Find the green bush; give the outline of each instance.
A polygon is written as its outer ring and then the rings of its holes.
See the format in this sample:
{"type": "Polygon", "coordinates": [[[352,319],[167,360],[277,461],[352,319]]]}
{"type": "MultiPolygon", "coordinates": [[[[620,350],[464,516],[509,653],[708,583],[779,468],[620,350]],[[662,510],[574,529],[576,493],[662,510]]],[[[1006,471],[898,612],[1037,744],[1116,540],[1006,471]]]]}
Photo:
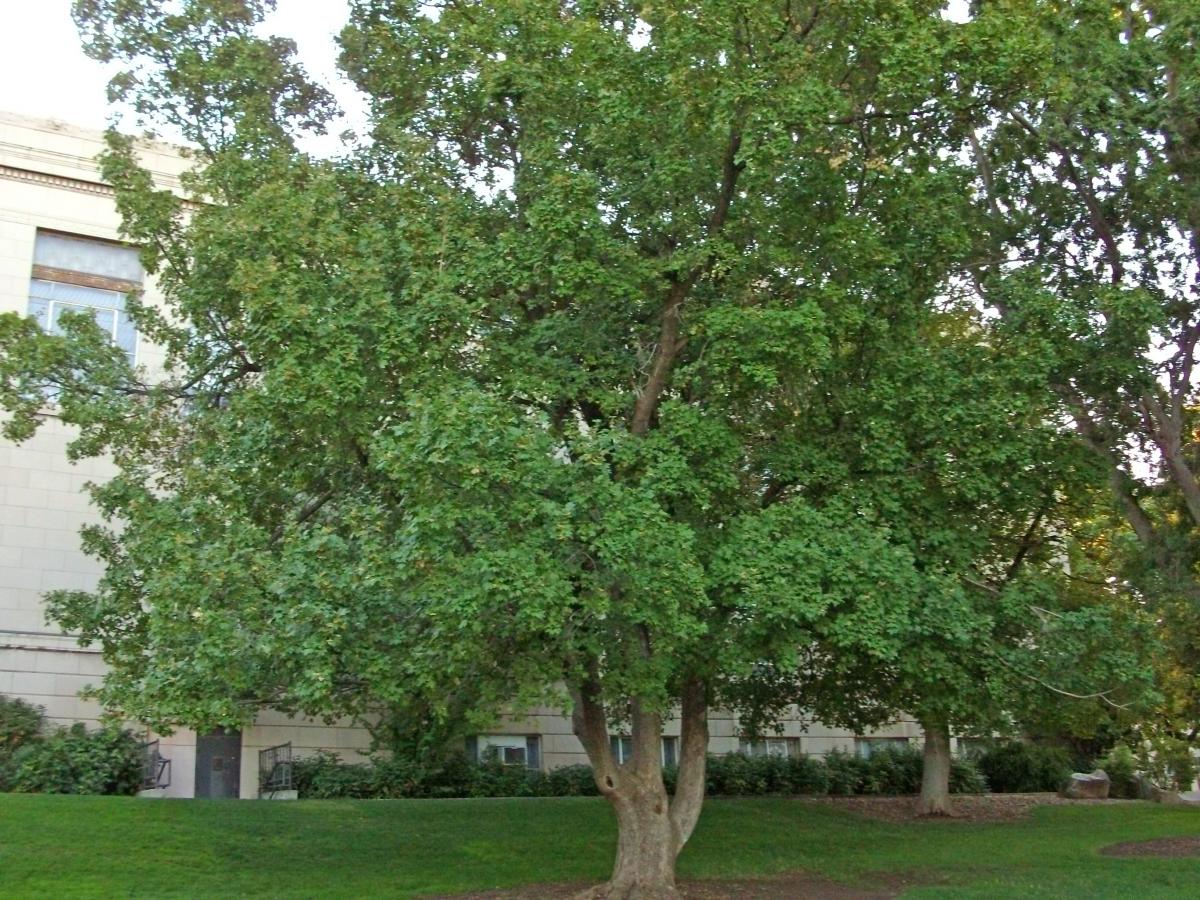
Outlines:
{"type": "Polygon", "coordinates": [[[973,759],[956,758],[951,760],[950,783],[950,793],[977,794],[984,793],[989,790],[989,785],[973,759]]]}
{"type": "Polygon", "coordinates": [[[803,795],[822,795],[828,793],[830,789],[830,777],[828,768],[821,760],[810,757],[801,756],[787,760],[789,787],[787,793],[803,795]]]}
{"type": "Polygon", "coordinates": [[[1095,767],[1104,770],[1110,780],[1110,796],[1117,798],[1132,799],[1139,799],[1141,793],[1138,777],[1138,761],[1133,751],[1126,745],[1115,745],[1106,755],[1095,762],[1095,767]]]}
{"type": "Polygon", "coordinates": [[[1025,742],[1013,741],[1001,744],[980,754],[975,763],[992,791],[1002,793],[1043,792],[1058,790],[1071,774],[1070,758],[1068,753],[1060,748],[1043,746],[1025,742]]]}
{"type": "MultiPolygon", "coordinates": [[[[547,796],[594,796],[599,794],[591,767],[586,765],[570,765],[551,770],[546,775],[547,796]]],[[[668,767],[664,772],[664,779],[668,784],[668,789],[673,791],[674,787],[675,767],[668,767]]]]}
{"type": "Polygon", "coordinates": [[[1183,791],[1190,791],[1197,776],[1196,761],[1191,752],[1191,744],[1178,738],[1155,736],[1148,741],[1138,756],[1139,769],[1151,778],[1153,782],[1165,788],[1183,791]]]}
{"type": "Polygon", "coordinates": [[[865,793],[868,777],[868,760],[836,749],[825,756],[823,761],[828,774],[828,792],[833,795],[852,795],[865,793]]]}
{"type": "Polygon", "coordinates": [[[313,756],[298,759],[293,762],[293,777],[299,796],[316,799],[353,798],[369,798],[379,796],[377,792],[379,784],[373,765],[343,763],[337,754],[321,750],[313,756]]]}
{"type": "Polygon", "coordinates": [[[110,727],[89,733],[81,722],[68,728],[25,744],[12,755],[11,789],[19,792],[73,794],[134,794],[141,788],[143,757],[141,743],[129,732],[110,727]]]}
{"type": "MultiPolygon", "coordinates": [[[[404,760],[377,760],[371,763],[344,764],[334,753],[321,753],[295,762],[296,785],[301,797],[318,799],[341,798],[429,798],[542,796],[593,796],[598,794],[591,768],[583,764],[542,772],[490,762],[476,764],[459,755],[437,765],[422,767],[404,760]]],[[[919,791],[921,774],[921,753],[904,749],[879,751],[869,760],[835,752],[823,760],[809,757],[749,757],[738,754],[709,757],[707,765],[707,792],[716,796],[853,794],[857,793],[910,794],[919,791]]],[[[951,773],[951,792],[981,792],[986,784],[970,762],[956,761],[951,773]]],[[[676,766],[664,767],[663,778],[668,792],[674,792],[677,776],[676,766]]]]}
{"type": "Polygon", "coordinates": [[[0,695],[0,754],[11,753],[27,743],[38,738],[43,730],[45,718],[43,708],[29,703],[21,699],[0,695]]]}
{"type": "Polygon", "coordinates": [[[866,776],[863,788],[863,793],[890,795],[919,793],[923,769],[923,756],[921,750],[911,747],[899,748],[887,747],[875,751],[866,761],[866,776]]]}
{"type": "Polygon", "coordinates": [[[711,795],[741,796],[766,793],[767,779],[765,772],[769,758],[754,758],[738,754],[731,754],[726,756],[710,756],[707,762],[706,773],[706,792],[711,795]]]}

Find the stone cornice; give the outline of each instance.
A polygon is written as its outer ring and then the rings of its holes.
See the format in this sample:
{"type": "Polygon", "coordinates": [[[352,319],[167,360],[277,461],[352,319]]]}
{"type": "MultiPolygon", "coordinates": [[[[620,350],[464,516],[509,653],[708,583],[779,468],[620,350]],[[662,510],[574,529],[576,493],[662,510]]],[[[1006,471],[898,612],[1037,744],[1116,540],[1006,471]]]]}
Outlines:
{"type": "Polygon", "coordinates": [[[64,189],[95,196],[114,197],[116,191],[108,184],[41,172],[0,164],[0,178],[10,180],[64,189]]]}

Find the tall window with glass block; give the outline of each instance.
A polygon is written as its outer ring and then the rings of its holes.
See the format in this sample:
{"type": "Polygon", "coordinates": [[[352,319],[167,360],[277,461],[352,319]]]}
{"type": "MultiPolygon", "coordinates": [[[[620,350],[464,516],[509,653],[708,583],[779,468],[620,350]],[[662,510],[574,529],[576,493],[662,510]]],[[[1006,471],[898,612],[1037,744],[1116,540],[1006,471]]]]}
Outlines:
{"type": "Polygon", "coordinates": [[[136,362],[137,331],[126,309],[127,296],[141,289],[143,271],[136,249],[112,242],[45,231],[36,234],[28,311],[48,333],[61,333],[60,317],[65,311],[89,313],[96,323],[129,358],[131,363],[136,362]]]}

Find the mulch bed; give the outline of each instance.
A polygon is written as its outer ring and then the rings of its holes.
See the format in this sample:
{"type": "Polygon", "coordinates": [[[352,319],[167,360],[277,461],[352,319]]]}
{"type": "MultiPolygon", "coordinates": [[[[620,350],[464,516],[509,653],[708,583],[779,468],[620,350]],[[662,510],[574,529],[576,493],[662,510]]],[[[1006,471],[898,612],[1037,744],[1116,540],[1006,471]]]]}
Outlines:
{"type": "Polygon", "coordinates": [[[897,822],[956,822],[973,823],[1010,822],[1027,818],[1035,807],[1046,805],[1077,805],[1108,804],[1138,801],[1110,800],[1068,800],[1051,793],[953,795],[951,799],[953,815],[949,817],[921,817],[916,814],[914,796],[863,796],[802,798],[801,802],[820,803],[882,821],[897,822]]]}
{"type": "Polygon", "coordinates": [[[1146,857],[1179,858],[1200,856],[1200,836],[1179,836],[1142,841],[1124,842],[1110,845],[1100,850],[1101,855],[1119,857],[1146,857]]]}

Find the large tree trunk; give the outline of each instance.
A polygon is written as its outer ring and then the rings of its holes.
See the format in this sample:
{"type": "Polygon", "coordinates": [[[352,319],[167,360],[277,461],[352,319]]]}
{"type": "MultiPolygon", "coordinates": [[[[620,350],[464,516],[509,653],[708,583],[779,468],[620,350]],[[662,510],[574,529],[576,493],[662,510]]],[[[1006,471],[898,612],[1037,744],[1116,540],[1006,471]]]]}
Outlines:
{"type": "Polygon", "coordinates": [[[926,720],[921,723],[925,734],[921,791],[917,803],[917,814],[924,816],[948,816],[953,814],[950,802],[949,785],[951,762],[949,729],[947,723],[937,720],[926,720]]]}
{"type": "Polygon", "coordinates": [[[669,800],[660,778],[658,784],[633,783],[630,778],[620,791],[608,796],[618,823],[618,843],[614,868],[608,883],[588,893],[588,897],[610,900],[639,900],[653,898],[675,898],[679,896],[675,883],[675,861],[679,850],[669,814],[669,800]]]}
{"type": "Polygon", "coordinates": [[[588,754],[598,788],[608,800],[617,819],[618,839],[615,863],[610,880],[582,895],[593,900],[655,900],[680,897],[675,882],[675,860],[694,829],[703,801],[707,739],[707,709],[703,685],[697,682],[685,686],[682,698],[682,727],[678,779],[674,798],[668,796],[662,780],[661,757],[661,715],[645,711],[636,699],[632,704],[632,759],[618,765],[611,754],[605,711],[593,684],[573,692],[575,730],[588,754]]]}

